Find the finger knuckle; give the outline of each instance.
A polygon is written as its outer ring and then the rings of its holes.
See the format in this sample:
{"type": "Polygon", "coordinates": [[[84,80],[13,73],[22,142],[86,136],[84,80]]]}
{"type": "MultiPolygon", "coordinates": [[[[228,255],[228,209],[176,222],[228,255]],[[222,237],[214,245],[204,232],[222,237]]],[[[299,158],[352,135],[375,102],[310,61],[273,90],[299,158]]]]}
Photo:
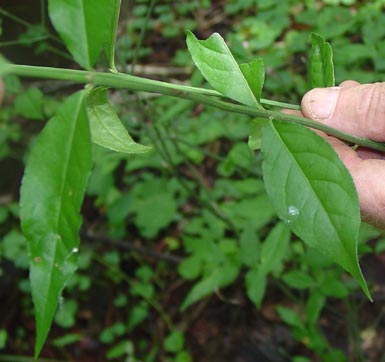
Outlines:
{"type": "Polygon", "coordinates": [[[360,96],[360,100],[358,103],[358,114],[364,127],[364,129],[366,136],[379,141],[385,139],[385,83],[374,83],[374,84],[362,86],[362,90],[360,96]]]}

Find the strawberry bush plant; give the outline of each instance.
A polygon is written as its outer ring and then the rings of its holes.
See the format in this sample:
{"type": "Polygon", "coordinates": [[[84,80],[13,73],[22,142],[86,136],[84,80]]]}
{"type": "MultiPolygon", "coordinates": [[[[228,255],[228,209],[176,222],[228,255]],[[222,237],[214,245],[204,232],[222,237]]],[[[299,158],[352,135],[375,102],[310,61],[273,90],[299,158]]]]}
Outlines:
{"type": "MultiPolygon", "coordinates": [[[[234,222],[231,217],[231,204],[224,215],[211,200],[207,203],[211,214],[219,217],[236,241],[227,239],[219,232],[219,245],[205,239],[201,229],[190,225],[191,237],[184,242],[191,256],[180,263],[179,272],[187,279],[202,278],[191,289],[181,306],[182,311],[219,288],[229,285],[237,278],[242,263],[249,268],[245,278],[248,297],[259,307],[263,301],[267,276],[281,268],[292,232],[307,245],[315,249],[351,274],[368,298],[370,293],[360,269],[357,251],[361,220],[357,195],[350,175],[330,145],[311,129],[317,129],[353,144],[384,151],[385,145],[368,140],[358,138],[304,118],[279,112],[279,108],[300,109],[296,105],[262,98],[265,79],[265,66],[262,58],[251,59],[247,62],[238,63],[222,37],[216,32],[205,40],[200,40],[191,32],[187,32],[187,48],[195,64],[211,89],[154,80],[119,72],[115,64],[116,36],[121,5],[119,0],[93,2],[85,0],[50,0],[48,4],[49,18],[72,58],[84,70],[79,70],[12,64],[4,58],[0,58],[0,75],[63,80],[85,86],[65,99],[41,132],[28,155],[20,193],[20,216],[22,229],[28,243],[30,280],[36,321],[35,358],[40,354],[48,334],[64,289],[78,267],[78,255],[81,248],[79,233],[81,222],[80,211],[93,165],[97,168],[98,160],[92,150],[92,144],[98,145],[99,152],[104,149],[140,158],[157,151],[156,144],[168,141],[172,131],[157,132],[147,144],[136,142],[118,116],[108,96],[109,89],[124,89],[136,92],[156,93],[214,107],[238,117],[249,116],[244,121],[252,124],[248,146],[244,143],[231,150],[221,172],[231,172],[231,162],[240,162],[242,152],[261,149],[264,185],[248,180],[251,195],[263,195],[255,202],[258,219],[253,223],[234,222]],[[263,225],[271,219],[274,210],[281,221],[272,228],[261,246],[253,241],[257,222],[263,225]],[[105,72],[94,68],[102,53],[108,66],[105,72]],[[206,256],[211,252],[223,255],[221,260],[212,260],[206,256]],[[260,207],[267,209],[266,222],[261,221],[260,207]],[[270,201],[261,193],[265,187],[270,201]]],[[[182,192],[169,183],[148,178],[145,186],[135,188],[132,195],[135,204],[126,214],[133,213],[144,235],[150,238],[174,219],[177,207],[172,195],[182,192]],[[154,204],[155,214],[148,216],[143,204],[154,204]],[[167,209],[156,209],[157,205],[167,205],[167,209]]],[[[309,71],[310,87],[333,86],[335,81],[332,49],[322,36],[312,33],[310,37],[309,71]]],[[[294,316],[282,307],[279,314],[302,333],[308,333],[310,321],[323,305],[323,298],[314,296],[310,300],[306,322],[293,323],[294,316]],[[316,307],[314,300],[321,301],[316,307]]],[[[285,274],[282,280],[298,289],[311,287],[316,282],[299,271],[285,274]]],[[[183,352],[183,336],[175,330],[166,341],[165,348],[171,353],[183,352]]],[[[42,110],[25,111],[29,108],[19,98],[19,108],[34,118],[42,118],[42,110]]],[[[37,105],[43,94],[31,89],[25,101],[37,105]]],[[[125,214],[117,199],[114,211],[110,211],[109,217],[119,223],[120,213],[125,214]]],[[[136,293],[146,300],[151,300],[151,288],[136,287],[136,293]]],[[[174,112],[182,111],[186,103],[182,101],[174,112]]],[[[233,213],[242,220],[241,208],[233,213]]],[[[138,313],[147,314],[144,307],[138,313]]],[[[149,279],[140,274],[143,282],[149,279]]],[[[244,166],[251,167],[251,161],[244,166]]],[[[197,219],[196,224],[205,221],[197,219]]]]}

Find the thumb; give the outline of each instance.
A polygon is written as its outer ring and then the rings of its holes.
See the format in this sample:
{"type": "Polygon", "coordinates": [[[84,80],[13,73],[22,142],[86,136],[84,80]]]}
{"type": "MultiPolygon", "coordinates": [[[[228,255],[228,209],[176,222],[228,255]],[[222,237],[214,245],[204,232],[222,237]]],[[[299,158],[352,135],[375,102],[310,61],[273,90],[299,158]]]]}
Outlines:
{"type": "Polygon", "coordinates": [[[339,87],[321,88],[316,88],[306,93],[302,100],[302,112],[305,117],[319,121],[339,130],[343,132],[377,141],[385,141],[385,83],[361,84],[351,81],[343,82],[339,87]]]}

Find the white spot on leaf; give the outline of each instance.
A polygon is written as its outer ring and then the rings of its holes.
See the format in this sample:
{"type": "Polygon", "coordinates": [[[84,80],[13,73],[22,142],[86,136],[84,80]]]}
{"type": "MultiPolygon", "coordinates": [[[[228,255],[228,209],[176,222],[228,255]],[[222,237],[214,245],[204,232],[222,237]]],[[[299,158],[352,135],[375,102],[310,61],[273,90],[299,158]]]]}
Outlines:
{"type": "Polygon", "coordinates": [[[291,224],[299,215],[300,213],[297,207],[291,205],[288,207],[287,214],[287,221],[286,219],[287,224],[291,224]]]}

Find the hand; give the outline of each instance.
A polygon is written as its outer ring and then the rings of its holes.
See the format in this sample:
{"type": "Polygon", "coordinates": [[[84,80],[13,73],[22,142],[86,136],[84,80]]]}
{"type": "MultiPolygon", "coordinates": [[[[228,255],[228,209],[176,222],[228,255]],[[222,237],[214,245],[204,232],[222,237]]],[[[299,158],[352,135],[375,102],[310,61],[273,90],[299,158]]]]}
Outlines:
{"type": "MultiPolygon", "coordinates": [[[[302,116],[321,122],[346,133],[371,139],[377,141],[385,141],[385,83],[366,84],[362,85],[354,81],[345,81],[339,87],[325,88],[317,88],[308,92],[302,99],[302,116]]],[[[380,227],[385,227],[385,154],[361,148],[354,150],[344,143],[336,138],[324,135],[336,151],[351,174],[357,190],[361,207],[361,212],[363,220],[380,227]]]]}

